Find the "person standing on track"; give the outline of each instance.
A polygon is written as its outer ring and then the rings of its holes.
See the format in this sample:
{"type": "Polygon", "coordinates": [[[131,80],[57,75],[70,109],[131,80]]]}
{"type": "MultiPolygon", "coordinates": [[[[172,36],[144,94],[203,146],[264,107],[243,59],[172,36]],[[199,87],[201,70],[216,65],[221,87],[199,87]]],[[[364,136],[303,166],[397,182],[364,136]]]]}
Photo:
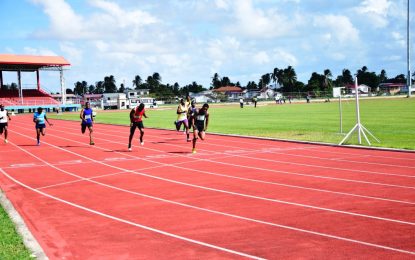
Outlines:
{"type": "Polygon", "coordinates": [[[176,130],[179,131],[181,127],[182,124],[184,124],[186,130],[187,140],[188,142],[192,141],[190,140],[189,131],[189,123],[187,117],[188,110],[189,108],[187,104],[184,100],[185,99],[181,99],[177,109],[177,113],[178,117],[177,121],[174,122],[176,126],[176,130]]]}
{"type": "Polygon", "coordinates": [[[4,143],[8,143],[8,121],[11,120],[10,116],[8,112],[1,103],[0,106],[0,135],[2,135],[4,131],[4,143]]]}
{"type": "Polygon", "coordinates": [[[140,144],[144,146],[144,139],[143,141],[144,131],[144,127],[142,119],[142,117],[148,118],[148,117],[145,113],[145,106],[142,102],[139,106],[131,110],[130,115],[130,131],[128,149],[130,151],[132,151],[132,145],[131,145],[134,134],[137,126],[140,132],[140,144]]]}
{"type": "Polygon", "coordinates": [[[81,124],[81,131],[83,135],[84,134],[87,127],[89,131],[90,142],[90,145],[94,145],[95,144],[93,140],[93,126],[94,120],[93,115],[93,111],[90,107],[90,103],[88,102],[85,103],[85,108],[82,109],[80,113],[80,117],[82,121],[81,124]]]}
{"type": "Polygon", "coordinates": [[[39,147],[40,143],[40,134],[42,134],[42,136],[45,136],[46,132],[45,131],[46,126],[45,121],[50,125],[48,126],[53,126],[53,124],[48,121],[46,114],[42,107],[39,107],[35,113],[34,114],[33,122],[35,123],[36,132],[37,136],[37,144],[39,147]]]}
{"type": "Polygon", "coordinates": [[[205,134],[207,130],[209,121],[209,114],[208,112],[209,106],[206,102],[202,107],[202,108],[195,112],[192,122],[193,132],[193,146],[192,153],[196,153],[196,144],[198,137],[202,140],[205,140],[205,134]]]}

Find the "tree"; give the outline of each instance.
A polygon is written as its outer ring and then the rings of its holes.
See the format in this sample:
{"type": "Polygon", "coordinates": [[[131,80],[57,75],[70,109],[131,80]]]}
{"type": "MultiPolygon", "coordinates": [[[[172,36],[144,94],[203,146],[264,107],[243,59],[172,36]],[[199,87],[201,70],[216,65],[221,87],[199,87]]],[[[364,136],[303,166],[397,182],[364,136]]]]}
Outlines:
{"type": "Polygon", "coordinates": [[[74,94],[73,90],[69,88],[66,88],[65,93],[68,94],[74,94]]]}
{"type": "Polygon", "coordinates": [[[89,94],[95,93],[95,86],[91,84],[88,88],[88,93],[91,93],[89,94]]]}
{"type": "Polygon", "coordinates": [[[84,93],[84,91],[83,86],[81,82],[77,81],[78,82],[74,83],[74,90],[73,92],[77,95],[83,95],[84,93]]]}
{"type": "Polygon", "coordinates": [[[270,73],[267,73],[261,76],[261,81],[260,79],[261,84],[257,84],[262,87],[266,87],[271,82],[271,78],[270,73]]]}
{"type": "Polygon", "coordinates": [[[232,83],[229,78],[230,77],[226,77],[226,76],[222,78],[221,82],[221,86],[232,86],[235,84],[232,84],[232,83]]]}
{"type": "Polygon", "coordinates": [[[137,74],[134,78],[133,82],[132,80],[134,87],[135,85],[135,89],[140,89],[141,83],[142,85],[142,80],[140,76],[138,75],[137,74]]]}
{"type": "Polygon", "coordinates": [[[288,66],[285,70],[284,68],[283,77],[283,87],[284,91],[288,92],[292,92],[294,91],[294,87],[296,83],[297,79],[297,76],[295,71],[293,67],[292,66],[288,66]]]}
{"type": "Polygon", "coordinates": [[[121,83],[120,86],[119,90],[118,88],[118,93],[124,93],[125,89],[125,87],[123,83],[121,83]]]}
{"type": "Polygon", "coordinates": [[[98,94],[103,94],[105,89],[104,86],[104,82],[102,81],[98,81],[97,83],[96,81],[95,88],[95,92],[93,93],[98,94]]]}
{"type": "Polygon", "coordinates": [[[325,69],[327,70],[324,70],[324,78],[323,87],[323,91],[330,92],[332,91],[332,79],[331,81],[332,74],[330,70],[329,69],[325,69]]]}
{"type": "Polygon", "coordinates": [[[334,82],[335,85],[341,87],[345,86],[346,85],[352,84],[354,81],[353,77],[349,69],[343,69],[342,74],[343,75],[339,75],[334,82]]]}
{"type": "Polygon", "coordinates": [[[382,69],[380,74],[378,75],[378,79],[379,83],[382,83],[387,81],[388,80],[386,72],[384,69],[382,69]]]}
{"type": "Polygon", "coordinates": [[[214,89],[216,89],[222,86],[221,80],[218,74],[219,73],[215,73],[212,79],[212,83],[211,84],[214,89]]]}
{"type": "Polygon", "coordinates": [[[104,93],[113,93],[117,92],[117,88],[115,79],[113,75],[109,75],[111,76],[106,76],[104,79],[103,88],[104,86],[104,93]]]}
{"type": "Polygon", "coordinates": [[[358,84],[364,84],[370,87],[372,88],[370,89],[375,89],[378,85],[379,83],[379,79],[375,72],[369,72],[367,67],[365,66],[363,66],[361,70],[360,68],[357,72],[358,84]]]}

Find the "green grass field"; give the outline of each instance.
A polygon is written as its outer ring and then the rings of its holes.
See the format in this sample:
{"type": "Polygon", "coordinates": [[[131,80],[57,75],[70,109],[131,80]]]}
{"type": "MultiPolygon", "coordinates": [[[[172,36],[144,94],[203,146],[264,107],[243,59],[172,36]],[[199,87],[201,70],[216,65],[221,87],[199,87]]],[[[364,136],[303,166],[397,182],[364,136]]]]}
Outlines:
{"type": "Polygon", "coordinates": [[[0,205],[0,259],[4,260],[27,259],[32,259],[29,251],[25,247],[22,241],[22,239],[17,233],[13,224],[9,218],[7,214],[0,205]]]}
{"type": "MultiPolygon", "coordinates": [[[[335,99],[328,103],[298,103],[278,105],[274,103],[259,103],[256,109],[251,104],[241,109],[238,104],[212,104],[210,110],[210,122],[208,132],[213,132],[285,139],[331,143],[339,143],[345,135],[340,134],[339,102],[335,99]]],[[[382,143],[378,143],[369,137],[373,146],[406,149],[415,150],[415,99],[401,98],[382,98],[362,99],[360,103],[362,124],[374,134],[382,143]]],[[[176,118],[175,110],[176,106],[163,106],[157,109],[147,110],[148,119],[144,121],[146,127],[166,128],[170,129],[174,128],[173,122],[176,118]]],[[[129,110],[121,111],[97,111],[97,122],[129,125],[129,110]]],[[[355,124],[355,103],[354,99],[342,101],[343,121],[343,133],[347,133],[355,124]]],[[[75,120],[79,120],[79,113],[66,113],[62,115],[57,115],[50,113],[50,118],[57,118],[75,120]]],[[[355,133],[347,144],[357,144],[357,135],[355,133]]]]}

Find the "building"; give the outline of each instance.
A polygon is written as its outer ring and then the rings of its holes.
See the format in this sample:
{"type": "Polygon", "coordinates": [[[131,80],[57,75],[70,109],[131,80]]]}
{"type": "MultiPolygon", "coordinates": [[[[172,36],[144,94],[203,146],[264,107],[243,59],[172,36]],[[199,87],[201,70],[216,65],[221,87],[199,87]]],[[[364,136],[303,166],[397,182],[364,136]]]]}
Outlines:
{"type": "Polygon", "coordinates": [[[226,95],[229,100],[240,100],[238,99],[244,96],[244,94],[242,88],[234,86],[224,86],[226,87],[221,87],[217,89],[214,89],[213,92],[218,93],[220,93],[226,95]]]}
{"type": "Polygon", "coordinates": [[[401,93],[407,93],[408,91],[406,84],[402,83],[382,83],[378,85],[377,90],[378,92],[385,93],[392,95],[398,94],[401,93]]]}
{"type": "Polygon", "coordinates": [[[124,93],[105,93],[103,94],[102,95],[102,103],[101,107],[104,109],[127,109],[129,105],[126,94],[124,93]]]}

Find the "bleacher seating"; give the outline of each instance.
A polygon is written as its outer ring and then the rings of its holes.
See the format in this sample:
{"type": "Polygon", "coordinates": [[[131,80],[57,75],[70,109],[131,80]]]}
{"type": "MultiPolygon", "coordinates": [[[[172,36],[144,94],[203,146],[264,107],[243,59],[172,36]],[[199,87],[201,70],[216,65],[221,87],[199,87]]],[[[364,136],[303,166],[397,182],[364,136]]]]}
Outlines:
{"type": "Polygon", "coordinates": [[[26,106],[49,105],[55,105],[60,104],[46,92],[42,90],[32,89],[23,89],[23,104],[21,98],[19,96],[18,90],[8,90],[2,89],[0,92],[0,103],[6,106],[17,106],[21,105],[26,106]]]}

